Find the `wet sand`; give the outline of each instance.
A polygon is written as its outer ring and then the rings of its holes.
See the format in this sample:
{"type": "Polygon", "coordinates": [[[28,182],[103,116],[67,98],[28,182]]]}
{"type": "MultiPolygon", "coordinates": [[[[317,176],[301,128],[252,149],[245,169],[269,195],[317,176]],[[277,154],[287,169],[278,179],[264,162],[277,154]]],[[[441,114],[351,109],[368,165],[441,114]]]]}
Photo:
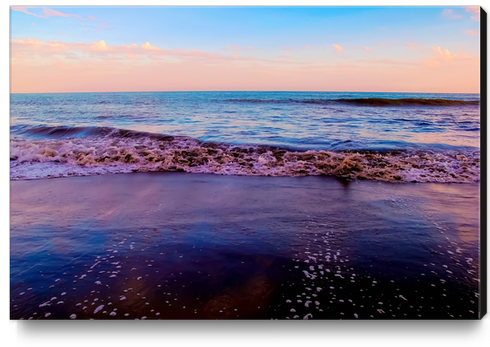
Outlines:
{"type": "Polygon", "coordinates": [[[262,177],[175,173],[138,173],[11,182],[11,298],[11,319],[358,319],[478,319],[479,292],[479,184],[391,183],[367,181],[344,182],[328,177],[262,177]]]}

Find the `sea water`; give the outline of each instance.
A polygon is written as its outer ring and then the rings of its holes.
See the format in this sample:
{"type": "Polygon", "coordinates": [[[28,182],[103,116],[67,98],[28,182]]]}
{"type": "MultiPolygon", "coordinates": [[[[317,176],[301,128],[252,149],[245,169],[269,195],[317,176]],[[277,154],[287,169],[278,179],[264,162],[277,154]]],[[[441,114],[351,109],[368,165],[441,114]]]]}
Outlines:
{"type": "Polygon", "coordinates": [[[375,93],[309,92],[120,92],[103,93],[11,94],[11,180],[76,176],[145,171],[178,171],[240,175],[289,176],[325,175],[356,179],[417,182],[475,182],[480,180],[480,94],[375,93]]]}
{"type": "Polygon", "coordinates": [[[477,319],[480,296],[479,182],[480,178],[480,115],[479,94],[320,93],[288,92],[142,92],[120,93],[11,94],[11,102],[10,319],[410,319],[477,319]],[[225,174],[220,176],[193,173],[225,174]]]}

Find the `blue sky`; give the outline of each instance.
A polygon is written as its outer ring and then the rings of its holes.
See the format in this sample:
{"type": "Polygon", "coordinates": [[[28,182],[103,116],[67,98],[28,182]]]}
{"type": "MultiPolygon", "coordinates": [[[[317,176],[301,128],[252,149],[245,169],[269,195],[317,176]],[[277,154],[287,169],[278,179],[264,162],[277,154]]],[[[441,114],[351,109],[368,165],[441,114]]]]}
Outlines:
{"type": "MultiPolygon", "coordinates": [[[[142,38],[161,48],[175,48],[213,50],[227,47],[231,44],[247,45],[273,49],[285,46],[321,45],[333,41],[343,41],[345,45],[366,45],[385,40],[412,40],[423,43],[454,46],[459,45],[473,51],[479,48],[474,43],[465,39],[464,30],[479,30],[479,22],[472,21],[469,14],[459,7],[264,7],[70,7],[49,7],[63,13],[78,15],[82,18],[62,17],[41,18],[16,11],[11,12],[11,35],[15,38],[35,37],[40,40],[52,40],[92,42],[103,39],[109,44],[118,45],[141,41],[142,38]],[[459,20],[451,19],[441,15],[445,8],[453,9],[456,14],[464,17],[459,20]],[[95,20],[86,19],[87,16],[95,16],[95,20]]],[[[27,10],[40,16],[42,11],[42,7],[27,10]]]]}

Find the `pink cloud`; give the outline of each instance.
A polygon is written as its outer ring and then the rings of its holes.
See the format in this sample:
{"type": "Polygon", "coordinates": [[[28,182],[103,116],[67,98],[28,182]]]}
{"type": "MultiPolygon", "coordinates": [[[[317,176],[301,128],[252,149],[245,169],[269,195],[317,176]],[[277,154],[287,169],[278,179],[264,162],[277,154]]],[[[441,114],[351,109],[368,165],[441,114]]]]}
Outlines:
{"type": "Polygon", "coordinates": [[[31,6],[13,6],[12,5],[11,10],[16,11],[18,11],[41,18],[46,18],[58,16],[63,17],[75,17],[80,18],[80,16],[76,14],[68,14],[57,11],[49,8],[43,7],[42,15],[37,15],[39,14],[32,13],[27,10],[29,8],[35,8],[31,6]]]}
{"type": "Polygon", "coordinates": [[[27,10],[28,8],[32,8],[33,7],[19,6],[11,6],[10,9],[14,11],[18,11],[23,13],[35,16],[37,16],[36,14],[32,13],[27,10]]]}
{"type": "Polygon", "coordinates": [[[465,33],[470,36],[473,36],[478,35],[481,33],[477,30],[465,30],[465,33]]]}
{"type": "Polygon", "coordinates": [[[152,46],[148,41],[140,46],[142,47],[142,48],[150,50],[159,50],[159,47],[155,46],[152,46]]]}
{"type": "Polygon", "coordinates": [[[464,7],[466,12],[474,13],[471,17],[472,19],[476,21],[480,21],[480,7],[478,6],[467,6],[469,7],[464,7]]]}
{"type": "Polygon", "coordinates": [[[230,45],[224,50],[233,51],[239,51],[243,48],[241,46],[234,44],[230,45]]]}
{"type": "Polygon", "coordinates": [[[67,46],[63,43],[56,41],[49,41],[48,43],[48,47],[52,49],[58,50],[62,50],[67,49],[67,46]]]}
{"type": "Polygon", "coordinates": [[[453,9],[444,9],[442,13],[442,17],[443,16],[447,18],[452,20],[453,19],[457,19],[462,18],[462,15],[455,14],[453,9]]]}
{"type": "Polygon", "coordinates": [[[95,20],[96,18],[96,17],[92,15],[88,15],[87,18],[91,20],[95,20]]]}
{"type": "Polygon", "coordinates": [[[453,65],[459,63],[463,63],[465,64],[472,60],[468,53],[452,53],[447,49],[442,49],[440,46],[432,47],[435,54],[431,57],[422,62],[427,66],[436,67],[453,65]]]}
{"type": "MultiPolygon", "coordinates": [[[[173,56],[180,60],[191,59],[199,59],[214,60],[219,59],[223,60],[230,59],[218,53],[201,51],[196,49],[187,50],[181,49],[161,49],[147,42],[139,46],[134,43],[117,46],[109,46],[104,40],[96,41],[91,43],[73,42],[62,42],[52,41],[46,44],[39,40],[33,39],[19,39],[12,42],[12,51],[15,52],[29,53],[38,55],[48,58],[56,54],[60,54],[54,51],[63,49],[73,55],[73,53],[82,53],[89,56],[103,56],[121,59],[125,57],[129,54],[135,55],[143,55],[155,58],[166,56],[173,56]]],[[[239,60],[249,60],[254,59],[247,57],[240,57],[239,60]]]]}
{"type": "Polygon", "coordinates": [[[413,50],[415,50],[419,49],[424,45],[421,43],[407,43],[405,46],[413,50]]]}
{"type": "Polygon", "coordinates": [[[43,42],[37,39],[34,39],[28,38],[26,39],[18,39],[17,41],[18,43],[36,45],[43,45],[43,42]]]}
{"type": "Polygon", "coordinates": [[[43,12],[42,12],[45,16],[50,17],[58,16],[63,17],[80,17],[79,15],[73,14],[67,14],[51,9],[47,8],[43,8],[43,12]]]}
{"type": "Polygon", "coordinates": [[[370,47],[366,46],[364,49],[367,51],[370,51],[370,47]]]}
{"type": "Polygon", "coordinates": [[[343,51],[343,47],[337,44],[333,44],[334,47],[337,52],[341,52],[343,51]]]}
{"type": "Polygon", "coordinates": [[[433,49],[440,58],[445,58],[443,59],[450,58],[451,56],[451,54],[448,49],[445,49],[444,52],[440,46],[435,46],[437,47],[433,47],[433,49]]]}
{"type": "Polygon", "coordinates": [[[93,92],[116,91],[166,91],[179,90],[183,91],[216,90],[258,90],[339,91],[354,90],[358,91],[441,92],[479,92],[479,65],[462,61],[458,66],[449,64],[436,69],[427,65],[415,64],[410,65],[364,64],[334,64],[323,61],[315,64],[294,65],[288,61],[278,64],[235,63],[233,59],[226,64],[210,64],[204,68],[201,60],[191,60],[178,64],[154,60],[150,61],[124,59],[119,61],[82,59],[76,60],[52,60],[47,64],[41,65],[37,62],[13,59],[11,71],[11,92],[93,92]]]}
{"type": "MultiPolygon", "coordinates": [[[[409,56],[396,60],[368,60],[344,61],[340,64],[327,59],[305,62],[298,61],[288,56],[280,56],[276,61],[215,53],[197,50],[173,49],[146,49],[140,44],[129,44],[110,46],[103,40],[90,43],[49,41],[45,42],[31,38],[12,41],[11,78],[11,92],[42,92],[184,90],[330,90],[450,92],[479,92],[479,58],[461,52],[455,53],[439,46],[433,47],[431,60],[410,60],[409,56]],[[104,48],[95,51],[94,46],[104,48]]],[[[358,46],[358,50],[363,51],[366,47],[358,46]]]]}
{"type": "Polygon", "coordinates": [[[91,46],[92,49],[97,50],[101,50],[99,51],[106,50],[107,50],[109,46],[106,44],[104,40],[100,40],[99,42],[93,42],[91,46]]]}
{"type": "Polygon", "coordinates": [[[309,45],[305,45],[305,48],[309,49],[312,47],[309,45]]]}

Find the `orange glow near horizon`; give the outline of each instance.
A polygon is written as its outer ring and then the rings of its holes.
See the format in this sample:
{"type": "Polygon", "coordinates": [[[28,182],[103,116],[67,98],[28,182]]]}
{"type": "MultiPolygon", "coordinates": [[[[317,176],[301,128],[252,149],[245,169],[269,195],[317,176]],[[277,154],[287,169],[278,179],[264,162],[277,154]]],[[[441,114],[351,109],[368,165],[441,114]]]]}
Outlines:
{"type": "Polygon", "coordinates": [[[324,49],[325,53],[318,48],[306,45],[307,52],[317,50],[309,56],[296,60],[289,58],[268,59],[258,56],[241,54],[235,47],[229,52],[222,53],[201,51],[196,49],[161,49],[147,41],[142,44],[109,45],[105,40],[95,41],[91,43],[51,41],[45,42],[34,38],[16,39],[11,42],[11,93],[153,91],[328,91],[432,92],[437,93],[479,93],[479,57],[472,57],[465,53],[453,53],[441,46],[435,46],[415,60],[390,60],[374,56],[377,48],[365,46],[362,50],[364,59],[358,59],[353,55],[356,50],[336,44],[324,49]],[[323,59],[318,58],[319,52],[327,56],[323,59]]]}

